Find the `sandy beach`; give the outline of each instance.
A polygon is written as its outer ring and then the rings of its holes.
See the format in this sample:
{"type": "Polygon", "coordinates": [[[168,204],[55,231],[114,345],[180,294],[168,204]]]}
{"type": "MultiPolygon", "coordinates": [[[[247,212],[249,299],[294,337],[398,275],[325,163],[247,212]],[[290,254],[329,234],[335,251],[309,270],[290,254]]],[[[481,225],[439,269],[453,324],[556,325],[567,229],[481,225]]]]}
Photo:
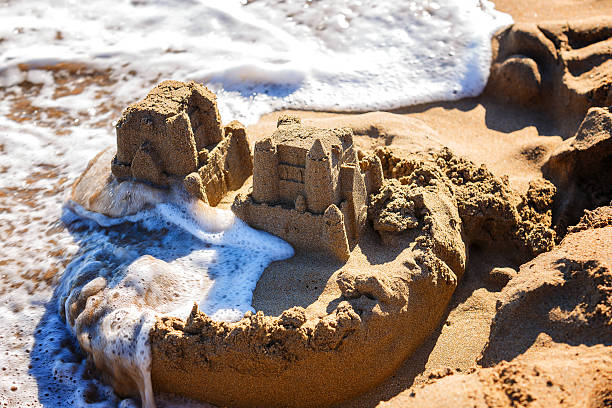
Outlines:
{"type": "Polygon", "coordinates": [[[129,111],[109,93],[119,82],[112,73],[77,65],[46,67],[56,92],[78,95],[95,90],[102,103],[83,114],[35,105],[44,87],[24,81],[17,88],[0,87],[7,107],[3,113],[11,125],[50,128],[56,137],[80,138],[68,129],[80,120],[96,131],[117,134],[117,146],[83,137],[91,157],[68,158],[91,163],[75,183],[57,165],[35,166],[23,188],[0,188],[0,212],[22,214],[23,226],[8,218],[1,227],[0,293],[11,314],[2,329],[7,351],[0,361],[6,380],[0,381],[0,406],[156,406],[521,407],[608,407],[612,402],[612,157],[612,2],[603,0],[495,1],[495,8],[512,16],[515,23],[494,35],[490,81],[480,96],[367,113],[285,110],[266,113],[247,127],[219,115],[214,94],[195,85],[150,83],[151,94],[134,97],[129,111]],[[278,154],[279,170],[304,178],[315,161],[334,156],[330,173],[343,202],[316,209],[309,189],[285,203],[265,203],[261,167],[263,152],[278,154]],[[225,279],[233,267],[253,282],[251,311],[204,305],[191,308],[198,291],[230,291],[240,284],[225,279]],[[163,226],[146,232],[144,240],[128,238],[141,228],[103,225],[112,232],[89,239],[92,221],[132,216],[140,210],[163,226]],[[86,262],[108,262],[86,252],[103,241],[115,258],[128,264],[141,254],[154,255],[119,279],[86,262]],[[159,203],[179,204],[187,196],[201,204],[190,207],[196,222],[179,212],[185,230],[202,233],[202,243],[183,232],[172,233],[167,213],[153,211],[159,203]],[[121,344],[111,339],[101,321],[124,307],[116,332],[137,336],[121,344]],[[206,209],[210,205],[233,212],[248,225],[234,231],[206,209]],[[217,266],[206,280],[172,270],[206,264],[212,258],[217,266]],[[249,225],[279,236],[294,245],[294,255],[268,236],[250,235],[249,225]],[[77,205],[61,221],[49,215],[67,196],[77,205]],[[140,140],[144,130],[158,126],[159,117],[166,121],[154,138],[140,140]],[[224,311],[229,318],[211,318],[204,307],[224,311]],[[172,254],[162,254],[174,241],[187,243],[172,254]],[[134,356],[144,348],[151,351],[146,362],[134,356]],[[214,256],[206,252],[217,244],[227,250],[214,256]],[[192,134],[193,148],[179,138],[184,132],[192,134]],[[245,252],[233,252],[232,244],[247,242],[245,252]],[[37,230],[35,243],[18,239],[37,230]],[[227,241],[215,241],[217,232],[229,231],[227,241]],[[289,230],[303,228],[304,241],[289,230]],[[12,301],[20,294],[36,303],[12,301]],[[66,267],[76,278],[60,278],[66,267]],[[84,383],[72,391],[63,383],[84,383]],[[242,263],[239,268],[230,259],[237,254],[242,263]],[[317,151],[309,138],[322,141],[317,151]],[[188,192],[175,194],[174,183],[188,192]],[[257,265],[267,265],[259,277],[257,265]]]}

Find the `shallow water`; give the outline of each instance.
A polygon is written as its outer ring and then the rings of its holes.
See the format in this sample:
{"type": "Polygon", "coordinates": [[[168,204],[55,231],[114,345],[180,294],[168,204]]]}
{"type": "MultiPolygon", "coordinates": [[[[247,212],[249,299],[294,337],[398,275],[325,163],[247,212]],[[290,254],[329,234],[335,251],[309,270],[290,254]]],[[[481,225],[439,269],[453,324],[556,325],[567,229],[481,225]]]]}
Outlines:
{"type": "MultiPolygon", "coordinates": [[[[203,81],[218,93],[223,122],[238,119],[251,124],[262,114],[280,108],[344,110],[385,109],[436,100],[448,100],[478,94],[486,82],[490,58],[489,41],[491,32],[511,19],[494,11],[491,2],[474,0],[433,1],[413,0],[404,2],[314,1],[284,2],[275,0],[229,1],[134,0],[117,2],[111,7],[104,1],[8,1],[0,3],[0,312],[3,317],[0,334],[0,406],[129,406],[133,402],[117,398],[85,363],[59,310],[62,287],[57,286],[67,267],[73,272],[84,255],[114,247],[134,249],[114,269],[151,251],[170,264],[201,262],[210,268],[214,256],[224,255],[221,264],[230,265],[239,254],[210,248],[185,228],[177,228],[185,246],[173,249],[168,245],[134,245],[115,237],[123,227],[126,238],[140,237],[142,225],[98,227],[64,214],[67,225],[60,219],[67,191],[95,153],[115,143],[113,124],[125,105],[143,97],[154,84],[166,78],[203,81]]],[[[222,304],[212,305],[199,298],[207,312],[229,308],[222,304]]],[[[238,310],[251,307],[248,291],[244,292],[238,310]]],[[[199,283],[203,292],[212,285],[211,279],[199,283]]]]}

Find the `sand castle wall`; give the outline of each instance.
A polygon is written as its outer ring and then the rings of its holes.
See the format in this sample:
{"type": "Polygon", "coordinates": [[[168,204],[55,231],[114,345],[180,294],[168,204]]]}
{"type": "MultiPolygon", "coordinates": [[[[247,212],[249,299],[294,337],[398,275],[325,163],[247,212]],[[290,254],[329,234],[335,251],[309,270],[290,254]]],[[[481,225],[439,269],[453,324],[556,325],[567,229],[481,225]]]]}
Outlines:
{"type": "Polygon", "coordinates": [[[281,204],[275,205],[258,204],[253,201],[252,196],[238,195],[232,206],[232,211],[240,218],[255,228],[264,230],[281,237],[294,246],[301,249],[311,251],[324,251],[334,254],[338,259],[345,260],[349,257],[349,244],[344,225],[345,216],[336,205],[330,205],[324,214],[315,214],[308,212],[301,212],[293,208],[285,208],[281,204]]]}
{"type": "Polygon", "coordinates": [[[193,195],[215,207],[229,191],[238,189],[252,173],[253,164],[245,127],[235,120],[225,127],[223,140],[208,154],[204,165],[195,173],[190,174],[189,180],[186,180],[185,185],[188,191],[193,195]]]}

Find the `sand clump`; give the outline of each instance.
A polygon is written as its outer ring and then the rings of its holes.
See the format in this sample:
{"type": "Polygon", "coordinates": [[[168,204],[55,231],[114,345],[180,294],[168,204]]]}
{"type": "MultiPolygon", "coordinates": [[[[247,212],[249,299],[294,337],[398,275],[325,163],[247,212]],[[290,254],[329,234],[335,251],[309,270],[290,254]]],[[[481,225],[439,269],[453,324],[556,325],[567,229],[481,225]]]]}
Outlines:
{"type": "Polygon", "coordinates": [[[610,42],[612,22],[609,18],[598,17],[582,20],[540,23],[516,23],[496,35],[493,40],[493,62],[486,92],[499,98],[537,108],[543,108],[563,123],[573,123],[582,118],[590,107],[612,105],[612,65],[610,42]]]}
{"type": "Polygon", "coordinates": [[[612,200],[612,164],[612,114],[609,108],[596,108],[590,109],[581,124],[576,134],[562,143],[551,155],[543,166],[543,172],[558,188],[559,196],[555,203],[554,214],[554,222],[557,229],[560,233],[564,233],[568,226],[576,223],[582,214],[584,209],[592,210],[600,206],[609,204],[612,200]]]}
{"type": "Polygon", "coordinates": [[[395,155],[390,149],[379,148],[374,153],[380,158],[385,176],[389,179],[397,179],[400,184],[409,185],[417,183],[426,184],[434,182],[443,183],[452,194],[463,225],[463,231],[468,244],[492,249],[511,245],[513,250],[508,253],[514,253],[518,260],[524,260],[551,249],[554,245],[555,232],[551,229],[552,207],[556,190],[550,182],[542,179],[533,180],[526,195],[518,194],[509,187],[507,180],[496,177],[486,169],[485,165],[477,166],[462,158],[455,156],[448,148],[431,153],[414,154],[403,158],[395,155]]]}

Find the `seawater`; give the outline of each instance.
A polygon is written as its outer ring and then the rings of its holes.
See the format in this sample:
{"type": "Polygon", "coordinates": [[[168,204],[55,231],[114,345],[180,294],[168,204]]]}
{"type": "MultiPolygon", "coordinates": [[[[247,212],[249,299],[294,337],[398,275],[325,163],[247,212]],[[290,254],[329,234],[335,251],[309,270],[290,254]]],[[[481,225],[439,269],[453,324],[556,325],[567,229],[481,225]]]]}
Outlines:
{"type": "MultiPolygon", "coordinates": [[[[127,306],[135,321],[144,317],[144,321],[126,328],[135,337],[157,315],[168,313],[185,316],[194,301],[217,319],[233,320],[249,309],[252,292],[260,273],[271,260],[289,256],[284,244],[239,225],[229,213],[203,214],[186,202],[169,199],[166,205],[118,222],[65,203],[67,190],[95,153],[115,143],[112,125],[122,107],[143,97],[152,86],[163,79],[196,80],[217,91],[223,122],[238,119],[250,125],[264,113],[283,108],[346,111],[388,109],[438,100],[452,100],[479,94],[486,83],[490,61],[490,37],[496,29],[511,22],[510,17],[494,10],[493,2],[476,0],[408,1],[204,1],[188,0],[58,1],[10,0],[0,3],[0,311],[0,406],[132,406],[136,402],[118,398],[88,366],[75,342],[75,324],[67,324],[63,310],[71,293],[73,276],[104,277],[106,289],[121,291],[115,311],[127,306]],[[161,290],[154,305],[141,301],[143,292],[154,284],[167,278],[184,291],[172,301],[165,301],[161,290]],[[160,260],[151,267],[147,254],[160,260]]],[[[164,406],[177,405],[157,396],[164,406]]],[[[117,346],[107,337],[108,351],[117,346]]]]}

